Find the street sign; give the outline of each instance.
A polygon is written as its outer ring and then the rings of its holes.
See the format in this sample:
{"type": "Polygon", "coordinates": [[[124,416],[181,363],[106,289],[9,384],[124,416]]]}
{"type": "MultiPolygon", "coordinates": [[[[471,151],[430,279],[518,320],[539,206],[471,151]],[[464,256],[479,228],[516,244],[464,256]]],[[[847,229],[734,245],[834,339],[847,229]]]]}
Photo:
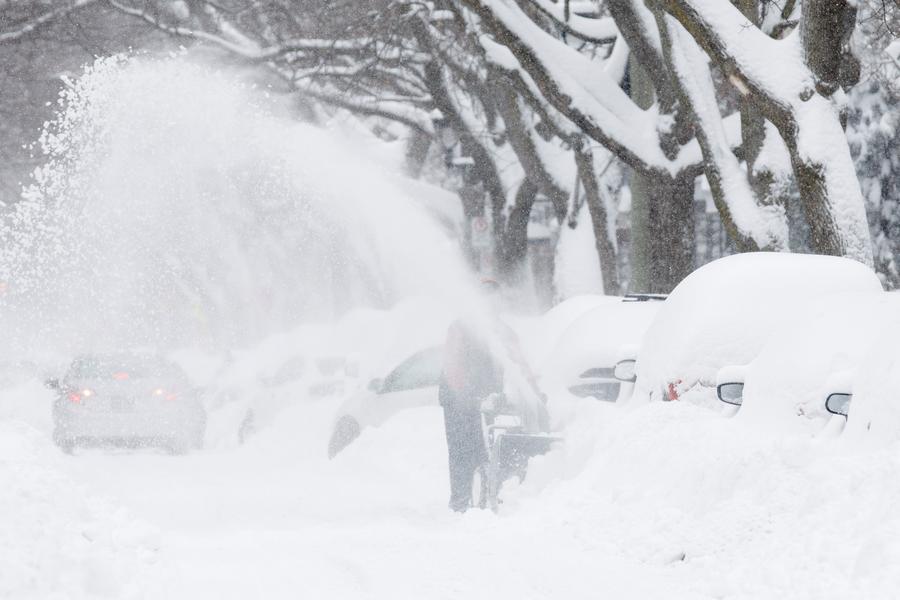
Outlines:
{"type": "Polygon", "coordinates": [[[483,216],[475,216],[471,222],[471,243],[473,248],[480,249],[490,248],[491,242],[488,220],[483,216]]]}

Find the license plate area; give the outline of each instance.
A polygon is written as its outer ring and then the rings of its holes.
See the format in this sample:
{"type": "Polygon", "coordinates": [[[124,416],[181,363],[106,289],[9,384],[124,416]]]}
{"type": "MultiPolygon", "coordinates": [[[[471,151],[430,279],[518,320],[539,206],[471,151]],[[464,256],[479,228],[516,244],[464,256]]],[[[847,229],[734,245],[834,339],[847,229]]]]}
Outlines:
{"type": "Polygon", "coordinates": [[[110,409],[115,412],[129,412],[133,411],[135,406],[133,398],[119,397],[115,397],[110,400],[110,409]]]}

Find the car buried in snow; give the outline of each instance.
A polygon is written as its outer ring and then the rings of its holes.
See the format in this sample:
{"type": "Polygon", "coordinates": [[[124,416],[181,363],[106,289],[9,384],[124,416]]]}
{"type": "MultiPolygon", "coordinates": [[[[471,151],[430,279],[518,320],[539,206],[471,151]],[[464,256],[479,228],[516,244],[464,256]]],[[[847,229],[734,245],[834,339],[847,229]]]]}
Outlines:
{"type": "Polygon", "coordinates": [[[438,404],[438,389],[443,367],[443,346],[433,346],[414,353],[398,364],[384,377],[370,380],[366,388],[348,397],[338,409],[328,445],[328,455],[331,459],[356,439],[364,428],[378,426],[399,412],[407,409],[438,404]]]}
{"type": "Polygon", "coordinates": [[[855,373],[861,365],[869,349],[881,333],[883,324],[900,312],[900,296],[885,292],[830,293],[808,304],[784,328],[774,332],[755,358],[747,365],[726,366],[717,375],[717,393],[722,402],[740,407],[739,418],[764,424],[767,430],[786,429],[816,433],[830,420],[830,413],[846,416],[855,373]]]}
{"type": "MultiPolygon", "coordinates": [[[[668,297],[645,335],[636,361],[635,401],[660,400],[687,400],[713,408],[721,406],[716,396],[717,384],[739,384],[744,382],[716,380],[721,368],[732,365],[747,365],[754,360],[774,333],[787,329],[796,320],[818,299],[834,293],[882,293],[883,289],[877,276],[870,268],[852,260],[837,257],[763,252],[733,255],[714,261],[696,270],[679,284],[668,297]]],[[[737,393],[736,385],[721,390],[737,393]]]]}
{"type": "Polygon", "coordinates": [[[838,381],[827,392],[826,406],[830,412],[846,416],[846,423],[842,430],[843,437],[868,446],[894,446],[900,438],[900,405],[897,401],[897,390],[900,384],[900,314],[896,309],[880,323],[878,335],[863,355],[850,380],[838,381]]]}
{"type": "Polygon", "coordinates": [[[596,400],[613,402],[628,397],[632,391],[634,362],[644,334],[664,303],[665,295],[634,294],[621,297],[604,297],[603,301],[573,321],[560,337],[540,372],[541,386],[550,398],[573,397],[580,399],[591,398],[596,400]]]}
{"type": "Polygon", "coordinates": [[[341,395],[350,387],[356,375],[356,365],[346,356],[327,355],[306,357],[298,354],[287,360],[279,367],[270,372],[265,371],[257,376],[251,385],[223,392],[233,394],[230,398],[220,399],[219,403],[244,400],[246,409],[238,429],[238,438],[242,443],[251,435],[275,422],[284,411],[300,401],[309,401],[341,395]]]}
{"type": "Polygon", "coordinates": [[[53,403],[54,441],[64,452],[70,453],[78,446],[114,445],[131,447],[150,446],[166,448],[173,453],[183,453],[192,448],[202,448],[206,423],[206,415],[197,392],[179,367],[154,354],[132,353],[90,354],[76,357],[61,380],[51,379],[45,383],[57,393],[53,403]]]}

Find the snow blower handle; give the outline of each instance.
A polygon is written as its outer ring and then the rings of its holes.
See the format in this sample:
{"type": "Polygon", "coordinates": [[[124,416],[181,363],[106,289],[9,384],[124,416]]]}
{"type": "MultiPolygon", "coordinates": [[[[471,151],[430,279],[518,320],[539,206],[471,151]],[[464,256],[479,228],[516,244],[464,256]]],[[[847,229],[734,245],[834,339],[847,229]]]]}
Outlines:
{"type": "Polygon", "coordinates": [[[480,409],[483,414],[493,416],[502,413],[507,404],[507,400],[505,394],[501,392],[496,392],[489,395],[482,401],[480,409]]]}

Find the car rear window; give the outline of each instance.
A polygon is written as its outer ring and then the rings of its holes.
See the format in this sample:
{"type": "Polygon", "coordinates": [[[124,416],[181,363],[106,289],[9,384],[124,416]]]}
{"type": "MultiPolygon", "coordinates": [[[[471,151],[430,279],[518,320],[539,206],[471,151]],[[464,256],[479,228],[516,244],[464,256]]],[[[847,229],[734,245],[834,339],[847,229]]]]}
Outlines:
{"type": "Polygon", "coordinates": [[[162,377],[167,378],[180,377],[180,373],[175,366],[156,358],[146,358],[127,356],[84,356],[76,359],[72,364],[67,375],[71,379],[137,379],[153,377],[162,377]]]}

